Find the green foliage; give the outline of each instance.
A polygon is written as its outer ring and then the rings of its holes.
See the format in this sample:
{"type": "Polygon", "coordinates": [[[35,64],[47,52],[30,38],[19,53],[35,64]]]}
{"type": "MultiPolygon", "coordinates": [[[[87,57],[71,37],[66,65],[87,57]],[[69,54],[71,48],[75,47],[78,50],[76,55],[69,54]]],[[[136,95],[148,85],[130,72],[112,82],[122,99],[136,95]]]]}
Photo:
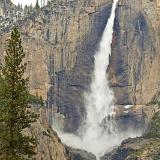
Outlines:
{"type": "Polygon", "coordinates": [[[142,150],[140,149],[141,150],[136,150],[128,156],[130,157],[128,158],[133,159],[137,159],[137,157],[141,156],[143,153],[143,148],[142,150]]]}
{"type": "Polygon", "coordinates": [[[11,34],[11,38],[8,41],[6,52],[4,65],[1,65],[0,86],[0,143],[0,159],[5,160],[24,160],[30,158],[34,153],[35,155],[34,149],[36,146],[36,140],[34,137],[30,137],[23,134],[24,130],[29,127],[31,123],[36,121],[37,116],[28,108],[28,99],[29,93],[27,89],[28,82],[28,78],[24,78],[24,72],[26,68],[26,64],[24,62],[25,54],[22,47],[20,35],[18,28],[14,27],[11,34]]]}
{"type": "Polygon", "coordinates": [[[39,97],[38,95],[34,96],[34,95],[29,94],[28,99],[28,103],[31,104],[36,105],[40,105],[41,107],[44,106],[44,102],[42,96],[39,97]]]}
{"type": "Polygon", "coordinates": [[[44,102],[42,96],[40,96],[40,104],[42,108],[44,106],[44,102]]]}
{"type": "Polygon", "coordinates": [[[51,2],[49,0],[47,3],[48,6],[51,6],[51,2]]]}
{"type": "Polygon", "coordinates": [[[146,138],[160,138],[160,113],[159,112],[157,113],[156,114],[152,120],[150,129],[149,130],[144,136],[146,138]]]}
{"type": "Polygon", "coordinates": [[[150,102],[146,105],[156,105],[160,106],[160,92],[159,92],[152,98],[151,102],[150,102]]]}
{"type": "Polygon", "coordinates": [[[157,156],[154,156],[153,160],[160,160],[160,155],[155,155],[157,156]]]}
{"type": "Polygon", "coordinates": [[[40,8],[38,1],[38,0],[36,2],[35,9],[39,10],[40,8]]]}
{"type": "Polygon", "coordinates": [[[127,158],[130,159],[141,159],[142,156],[144,160],[146,156],[149,159],[156,160],[160,160],[160,139],[158,138],[151,138],[153,139],[149,139],[148,142],[143,145],[143,142],[141,148],[138,149],[133,151],[134,152],[131,152],[127,158]]]}

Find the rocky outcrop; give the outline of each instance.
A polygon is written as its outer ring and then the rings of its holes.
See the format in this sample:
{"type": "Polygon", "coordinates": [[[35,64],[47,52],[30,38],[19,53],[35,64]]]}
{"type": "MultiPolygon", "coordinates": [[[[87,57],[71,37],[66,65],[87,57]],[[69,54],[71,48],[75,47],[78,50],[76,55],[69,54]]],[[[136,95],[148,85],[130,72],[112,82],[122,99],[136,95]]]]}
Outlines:
{"type": "Polygon", "coordinates": [[[139,138],[135,138],[137,139],[129,139],[124,141],[121,145],[121,146],[116,149],[115,149],[111,152],[107,154],[103,157],[102,156],[101,160],[152,160],[156,159],[158,160],[160,157],[159,158],[160,152],[160,140],[158,139],[150,138],[152,139],[139,138]]]}
{"type": "Polygon", "coordinates": [[[159,110],[160,110],[158,105],[137,105],[135,106],[117,106],[115,119],[117,126],[118,129],[120,133],[124,133],[128,131],[132,132],[134,134],[139,132],[141,134],[145,132],[150,124],[150,123],[152,119],[159,110]]]}
{"type": "Polygon", "coordinates": [[[36,154],[33,158],[33,159],[40,160],[96,160],[96,158],[93,154],[83,150],[73,148],[62,144],[61,140],[58,136],[57,134],[48,123],[48,113],[46,109],[37,107],[35,107],[31,109],[39,115],[37,122],[32,123],[30,128],[26,129],[25,129],[24,133],[30,136],[32,136],[36,138],[37,142],[37,146],[35,150],[36,154]]]}
{"type": "Polygon", "coordinates": [[[12,27],[14,22],[16,22],[17,19],[21,19],[24,15],[24,11],[22,7],[23,6],[17,5],[19,6],[14,5],[11,0],[0,0],[0,34],[3,33],[3,30],[8,27],[12,27]]]}
{"type": "Polygon", "coordinates": [[[5,0],[7,1],[0,0],[0,17],[8,16],[7,15],[8,10],[11,10],[11,6],[12,4],[10,0],[5,0]]]}
{"type": "Polygon", "coordinates": [[[25,134],[31,135],[37,139],[37,146],[35,152],[37,153],[33,158],[33,159],[40,160],[70,160],[70,157],[66,150],[64,145],[62,144],[60,139],[55,131],[53,131],[51,127],[48,125],[48,121],[46,117],[46,112],[44,109],[40,108],[34,108],[34,110],[38,115],[39,113],[39,117],[37,121],[31,125],[31,127],[26,130],[25,129],[25,134]]]}
{"type": "MultiPolygon", "coordinates": [[[[114,149],[114,150],[109,153],[106,153],[102,158],[101,156],[101,160],[159,160],[160,158],[160,132],[159,128],[160,124],[160,117],[159,108],[156,113],[157,114],[153,114],[152,118],[150,117],[151,118],[151,122],[145,134],[140,138],[133,138],[135,139],[130,138],[122,142],[122,143],[119,147],[114,149]]],[[[152,106],[151,108],[153,108],[152,106]]]]}
{"type": "Polygon", "coordinates": [[[66,148],[71,158],[71,160],[96,160],[96,156],[91,153],[89,153],[83,150],[77,149],[76,149],[69,147],[66,146],[66,148]]]}

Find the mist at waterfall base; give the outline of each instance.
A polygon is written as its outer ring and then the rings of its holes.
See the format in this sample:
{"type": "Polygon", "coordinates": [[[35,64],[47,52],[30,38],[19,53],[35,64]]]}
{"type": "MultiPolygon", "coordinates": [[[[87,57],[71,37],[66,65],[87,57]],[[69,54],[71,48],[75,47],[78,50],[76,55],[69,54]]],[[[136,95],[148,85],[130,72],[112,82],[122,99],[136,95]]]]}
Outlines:
{"type": "Polygon", "coordinates": [[[110,89],[107,75],[106,71],[108,67],[109,63],[109,58],[111,54],[111,46],[112,40],[116,6],[117,6],[118,0],[114,0],[111,13],[110,18],[109,18],[101,39],[98,50],[95,55],[95,60],[93,76],[89,91],[85,95],[85,106],[87,114],[86,120],[82,125],[79,130],[79,136],[72,134],[63,133],[61,130],[57,130],[60,137],[63,143],[72,147],[82,149],[92,153],[98,158],[105,154],[105,152],[111,151],[114,147],[118,145],[125,139],[129,137],[135,137],[140,135],[140,133],[135,133],[132,129],[124,132],[123,133],[118,131],[116,124],[114,120],[115,110],[114,103],[114,96],[112,90],[110,89]]]}

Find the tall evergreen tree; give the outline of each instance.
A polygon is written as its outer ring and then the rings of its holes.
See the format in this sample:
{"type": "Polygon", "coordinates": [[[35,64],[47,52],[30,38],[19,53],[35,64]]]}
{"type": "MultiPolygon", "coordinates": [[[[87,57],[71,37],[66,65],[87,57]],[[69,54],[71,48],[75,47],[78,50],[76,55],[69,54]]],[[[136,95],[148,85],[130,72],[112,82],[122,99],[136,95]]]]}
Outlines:
{"type": "Polygon", "coordinates": [[[36,2],[35,8],[38,10],[40,9],[39,2],[38,0],[36,2]]]}
{"type": "Polygon", "coordinates": [[[37,117],[28,107],[28,98],[29,94],[27,88],[28,78],[24,78],[24,72],[26,68],[26,64],[24,62],[25,54],[22,47],[20,35],[18,30],[15,26],[11,33],[11,37],[8,41],[4,63],[4,65],[1,65],[0,86],[0,159],[5,160],[22,160],[29,159],[34,153],[35,155],[34,149],[36,146],[36,138],[28,136],[24,134],[24,129],[28,128],[32,122],[35,122],[37,117]]]}
{"type": "Polygon", "coordinates": [[[42,96],[40,96],[40,106],[43,107],[44,106],[44,102],[42,96]]]}
{"type": "Polygon", "coordinates": [[[24,11],[24,15],[27,15],[28,13],[29,7],[26,5],[25,4],[24,11]]]}

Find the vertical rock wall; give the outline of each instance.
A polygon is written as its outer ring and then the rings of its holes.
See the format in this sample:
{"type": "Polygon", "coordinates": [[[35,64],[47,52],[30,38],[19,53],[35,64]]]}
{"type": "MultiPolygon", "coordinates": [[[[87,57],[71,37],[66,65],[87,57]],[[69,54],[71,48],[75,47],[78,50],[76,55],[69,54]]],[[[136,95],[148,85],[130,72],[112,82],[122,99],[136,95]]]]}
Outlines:
{"type": "Polygon", "coordinates": [[[159,47],[160,37],[159,33],[160,21],[158,14],[157,6],[155,1],[145,0],[141,1],[129,0],[120,0],[115,26],[115,36],[113,44],[113,51],[111,59],[110,70],[110,77],[115,93],[116,99],[118,104],[147,104],[159,90],[160,78],[159,79],[160,71],[159,66],[160,56],[159,47]]]}
{"type": "MultiPolygon", "coordinates": [[[[76,0],[63,3],[65,2],[58,3],[58,1],[52,2],[47,6],[20,21],[16,23],[19,27],[21,31],[23,44],[26,55],[26,59],[28,66],[26,74],[31,78],[29,84],[31,93],[41,95],[47,102],[48,107],[55,107],[57,111],[65,114],[66,130],[71,132],[75,132],[85,115],[83,91],[88,90],[92,75],[94,60],[94,54],[97,48],[103,31],[110,13],[111,4],[112,0],[96,0],[80,1],[76,0]]],[[[152,97],[159,92],[160,76],[159,62],[160,58],[159,48],[160,34],[159,5],[159,1],[153,0],[119,0],[116,19],[114,29],[115,31],[112,46],[112,55],[110,59],[109,76],[115,95],[115,101],[119,104],[145,104],[151,101],[152,97]]],[[[0,36],[0,43],[2,43],[0,50],[1,61],[3,62],[4,48],[5,41],[9,35],[10,28],[6,28],[0,36]]]]}
{"type": "Polygon", "coordinates": [[[157,7],[160,7],[160,0],[157,0],[157,7]]]}
{"type": "MultiPolygon", "coordinates": [[[[90,81],[93,64],[93,56],[98,43],[106,23],[110,12],[110,8],[111,0],[94,0],[82,1],[77,0],[68,2],[58,1],[52,2],[47,6],[27,17],[22,20],[20,20],[15,24],[20,28],[24,50],[26,52],[27,70],[26,74],[30,79],[29,85],[31,94],[42,96],[46,101],[48,107],[53,107],[58,108],[58,111],[64,114],[66,118],[66,124],[70,124],[66,128],[70,131],[75,130],[79,125],[84,113],[83,98],[84,89],[87,89],[90,81]]],[[[3,58],[5,47],[4,48],[5,41],[8,37],[11,28],[8,27],[1,31],[0,43],[2,43],[0,53],[2,63],[3,62],[3,58]]]]}

